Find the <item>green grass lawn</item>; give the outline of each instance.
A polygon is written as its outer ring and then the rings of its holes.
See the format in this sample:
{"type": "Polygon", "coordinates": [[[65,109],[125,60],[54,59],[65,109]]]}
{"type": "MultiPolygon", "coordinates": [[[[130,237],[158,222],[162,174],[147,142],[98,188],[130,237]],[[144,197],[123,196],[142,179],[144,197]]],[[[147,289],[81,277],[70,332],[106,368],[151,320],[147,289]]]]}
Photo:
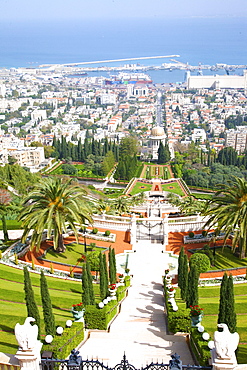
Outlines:
{"type": "MultiPolygon", "coordinates": [[[[71,265],[76,265],[81,262],[82,262],[82,257],[85,253],[85,249],[84,244],[81,244],[74,243],[67,245],[66,244],[66,249],[65,253],[57,253],[53,251],[55,250],[49,249],[44,258],[55,262],[60,262],[65,263],[71,265]]],[[[95,251],[99,251],[99,252],[105,249],[106,248],[97,247],[97,246],[92,248],[90,245],[87,245],[87,251],[89,252],[94,250],[95,251]]]]}
{"type": "MultiPolygon", "coordinates": [[[[204,327],[206,332],[210,334],[211,338],[213,338],[214,333],[217,329],[218,312],[219,304],[219,300],[220,286],[213,286],[209,287],[205,286],[203,287],[199,287],[199,306],[204,309],[204,315],[202,320],[202,324],[204,327]]],[[[245,343],[247,342],[247,283],[241,284],[234,284],[235,306],[235,311],[237,315],[237,331],[240,336],[240,342],[245,343]]],[[[237,353],[238,363],[247,363],[247,344],[240,344],[237,353]]],[[[185,303],[181,300],[180,295],[180,291],[181,290],[177,289],[176,296],[176,302],[179,308],[185,308],[185,303]]]]}
{"type": "Polygon", "coordinates": [[[215,266],[210,268],[213,270],[216,269],[216,270],[221,269],[231,268],[240,267],[246,267],[247,269],[247,258],[241,259],[240,259],[233,254],[231,249],[230,248],[225,246],[222,250],[222,248],[216,248],[216,255],[215,266]]]}
{"type": "Polygon", "coordinates": [[[172,182],[168,184],[162,184],[161,187],[162,185],[162,190],[165,191],[177,194],[181,196],[185,196],[186,195],[183,191],[179,185],[175,180],[174,182],[172,182]]]}
{"type": "MultiPolygon", "coordinates": [[[[27,314],[24,296],[23,271],[12,267],[6,266],[1,264],[0,269],[0,351],[13,354],[16,353],[18,347],[14,334],[14,327],[17,322],[23,324],[27,314]]],[[[64,327],[67,320],[72,318],[70,311],[72,305],[81,302],[81,281],[72,281],[50,277],[46,277],[52,302],[56,325],[60,325],[64,327]]],[[[45,335],[42,309],[41,304],[40,287],[40,275],[34,273],[30,273],[33,288],[36,302],[40,311],[41,323],[41,336],[45,335]]],[[[99,302],[99,286],[94,284],[96,299],[99,302]]]]}
{"type": "Polygon", "coordinates": [[[147,165],[146,170],[144,176],[146,178],[156,178],[157,175],[160,178],[164,179],[164,178],[168,179],[172,176],[170,176],[170,172],[167,166],[165,165],[159,166],[161,165],[148,164],[148,167],[147,165]],[[156,168],[158,168],[158,173],[156,173],[156,168]],[[164,177],[165,173],[167,175],[164,177]]]}
{"type": "Polygon", "coordinates": [[[151,190],[152,186],[152,184],[148,184],[141,182],[137,181],[134,186],[131,192],[130,191],[130,195],[135,195],[142,192],[149,191],[151,190]]]}
{"type": "Polygon", "coordinates": [[[192,193],[194,192],[190,193],[193,194],[191,195],[197,199],[204,200],[208,200],[212,198],[213,194],[197,193],[192,193]]]}

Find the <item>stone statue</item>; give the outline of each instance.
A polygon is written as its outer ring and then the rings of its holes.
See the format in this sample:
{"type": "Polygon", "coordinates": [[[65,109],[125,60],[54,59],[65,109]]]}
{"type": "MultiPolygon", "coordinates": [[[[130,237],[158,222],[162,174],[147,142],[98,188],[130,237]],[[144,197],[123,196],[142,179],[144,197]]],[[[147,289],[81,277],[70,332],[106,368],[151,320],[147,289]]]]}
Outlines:
{"type": "Polygon", "coordinates": [[[15,326],[15,336],[20,348],[25,351],[26,350],[32,349],[36,347],[37,343],[38,331],[38,326],[36,325],[31,326],[31,322],[35,322],[35,319],[31,317],[27,317],[24,324],[22,325],[21,326],[18,322],[15,326]]]}
{"type": "Polygon", "coordinates": [[[239,341],[239,334],[236,332],[231,334],[226,323],[221,323],[217,325],[222,331],[215,331],[214,336],[214,342],[217,359],[226,360],[230,360],[234,362],[236,362],[235,350],[237,349],[239,341]]]}

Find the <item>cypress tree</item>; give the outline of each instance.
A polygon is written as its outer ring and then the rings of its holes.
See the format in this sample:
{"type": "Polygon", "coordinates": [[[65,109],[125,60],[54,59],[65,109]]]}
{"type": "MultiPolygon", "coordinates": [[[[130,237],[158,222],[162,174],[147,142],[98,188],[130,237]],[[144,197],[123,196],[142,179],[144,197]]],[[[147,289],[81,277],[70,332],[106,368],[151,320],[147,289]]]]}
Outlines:
{"type": "Polygon", "coordinates": [[[103,262],[104,266],[105,280],[105,296],[106,298],[109,294],[108,287],[109,280],[108,275],[107,263],[106,258],[106,254],[103,254],[103,262]]]}
{"type": "Polygon", "coordinates": [[[227,298],[226,294],[227,288],[228,278],[226,273],[225,273],[221,282],[220,293],[219,311],[218,316],[218,324],[222,323],[226,323],[226,302],[227,298]]]}
{"type": "Polygon", "coordinates": [[[181,298],[184,300],[186,300],[188,288],[188,258],[186,254],[184,254],[183,263],[182,278],[183,278],[181,290],[181,298]]]}
{"type": "Polygon", "coordinates": [[[228,278],[226,290],[226,301],[225,299],[226,304],[225,309],[226,307],[225,318],[225,322],[228,326],[230,332],[233,333],[236,331],[236,315],[235,310],[234,293],[233,278],[231,274],[228,278]]]}
{"type": "Polygon", "coordinates": [[[43,271],[41,271],[40,280],[41,300],[42,298],[43,313],[45,328],[46,335],[50,335],[54,336],[56,331],[55,322],[55,320],[52,309],[52,305],[48,288],[47,282],[43,271]]]}
{"type": "Polygon", "coordinates": [[[115,284],[117,280],[116,275],[117,271],[116,262],[115,250],[116,249],[112,248],[112,256],[113,272],[113,283],[115,284]]]}
{"type": "Polygon", "coordinates": [[[193,264],[190,268],[190,270],[188,276],[188,287],[186,303],[187,308],[191,307],[189,306],[194,306],[198,304],[198,288],[199,274],[195,265],[193,264]]]}
{"type": "Polygon", "coordinates": [[[82,271],[82,303],[85,305],[83,306],[90,305],[90,295],[89,290],[88,277],[86,267],[84,263],[82,271]]]}
{"type": "Polygon", "coordinates": [[[179,286],[181,290],[182,288],[182,276],[183,272],[184,256],[184,247],[182,246],[180,250],[178,261],[178,286],[179,286]]]}
{"type": "Polygon", "coordinates": [[[86,263],[86,267],[88,282],[88,287],[90,300],[90,304],[93,305],[95,304],[95,298],[93,286],[93,282],[92,282],[93,280],[91,272],[91,267],[89,262],[87,260],[86,263]]]}
{"type": "Polygon", "coordinates": [[[101,252],[99,257],[100,259],[100,292],[101,300],[103,301],[106,297],[105,292],[106,294],[105,289],[106,284],[105,281],[105,276],[104,265],[102,253],[101,252]]]}
{"type": "MultiPolygon", "coordinates": [[[[35,301],[34,294],[32,287],[30,276],[29,272],[26,266],[23,268],[24,276],[24,288],[26,305],[27,309],[27,313],[28,317],[32,317],[35,319],[35,323],[38,327],[39,329],[39,334],[40,333],[40,317],[37,305],[35,301]]],[[[38,335],[38,339],[39,337],[40,334],[38,335]]]]}

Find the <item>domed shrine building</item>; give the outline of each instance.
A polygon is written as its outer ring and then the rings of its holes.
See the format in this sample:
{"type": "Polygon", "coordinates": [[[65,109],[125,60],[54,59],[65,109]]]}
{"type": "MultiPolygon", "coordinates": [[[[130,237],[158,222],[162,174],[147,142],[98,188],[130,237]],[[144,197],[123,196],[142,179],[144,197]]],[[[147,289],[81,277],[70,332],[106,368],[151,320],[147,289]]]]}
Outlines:
{"type": "Polygon", "coordinates": [[[159,126],[154,126],[156,127],[152,128],[151,133],[149,140],[149,150],[153,160],[157,160],[158,158],[158,151],[160,144],[161,141],[163,145],[165,145],[166,139],[166,135],[163,128],[159,126]]]}

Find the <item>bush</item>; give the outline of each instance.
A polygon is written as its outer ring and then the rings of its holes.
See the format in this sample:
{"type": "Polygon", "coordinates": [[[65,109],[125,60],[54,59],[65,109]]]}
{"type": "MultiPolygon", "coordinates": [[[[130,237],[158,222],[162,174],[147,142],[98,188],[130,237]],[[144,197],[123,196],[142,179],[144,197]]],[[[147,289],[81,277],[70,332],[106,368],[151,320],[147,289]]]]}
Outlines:
{"type": "Polygon", "coordinates": [[[106,230],[104,234],[105,236],[109,236],[111,234],[109,230],[106,230]]]}
{"type": "Polygon", "coordinates": [[[202,273],[208,271],[210,268],[210,261],[209,257],[206,254],[200,253],[199,252],[194,254],[190,257],[190,262],[189,260],[190,268],[192,265],[196,265],[196,267],[199,273],[202,273]]]}
{"type": "Polygon", "coordinates": [[[207,236],[208,232],[205,230],[202,231],[202,236],[205,237],[207,236]]]}
{"type": "Polygon", "coordinates": [[[82,322],[74,322],[71,328],[65,328],[63,334],[60,336],[55,336],[52,343],[48,345],[49,344],[44,344],[43,347],[43,351],[49,351],[53,352],[53,357],[59,359],[63,359],[67,357],[68,357],[72,350],[73,349],[78,346],[80,342],[84,341],[84,326],[82,322]]]}
{"type": "Polygon", "coordinates": [[[119,302],[125,298],[127,289],[126,286],[122,286],[118,287],[116,294],[117,300],[119,302]]]}
{"type": "Polygon", "coordinates": [[[131,282],[130,277],[131,276],[126,276],[124,279],[125,286],[128,287],[130,286],[130,280],[131,282]]]}
{"type": "Polygon", "coordinates": [[[86,306],[85,317],[86,327],[89,329],[107,330],[108,326],[108,325],[115,315],[117,314],[118,310],[118,302],[116,301],[111,301],[101,309],[95,306],[91,305],[86,306]]]}
{"type": "Polygon", "coordinates": [[[194,238],[194,234],[195,236],[194,232],[189,232],[188,236],[189,234],[189,238],[194,238]]]}
{"type": "Polygon", "coordinates": [[[183,309],[179,308],[178,311],[173,311],[171,304],[168,301],[168,297],[165,278],[164,279],[164,288],[165,302],[167,314],[168,327],[169,331],[175,334],[177,332],[188,332],[190,329],[191,323],[190,316],[190,310],[185,308],[183,309]]]}
{"type": "Polygon", "coordinates": [[[198,332],[197,328],[191,328],[191,331],[190,342],[192,350],[201,366],[208,366],[209,364],[209,359],[211,359],[211,354],[207,344],[208,342],[202,339],[202,333],[198,332]]]}
{"type": "Polygon", "coordinates": [[[93,234],[97,234],[98,233],[98,229],[96,228],[95,227],[92,231],[93,234]]]}
{"type": "Polygon", "coordinates": [[[191,321],[189,315],[189,309],[180,309],[177,311],[173,311],[170,304],[168,302],[167,314],[169,331],[175,334],[177,332],[185,332],[185,333],[189,332],[191,325],[191,321]]]}

